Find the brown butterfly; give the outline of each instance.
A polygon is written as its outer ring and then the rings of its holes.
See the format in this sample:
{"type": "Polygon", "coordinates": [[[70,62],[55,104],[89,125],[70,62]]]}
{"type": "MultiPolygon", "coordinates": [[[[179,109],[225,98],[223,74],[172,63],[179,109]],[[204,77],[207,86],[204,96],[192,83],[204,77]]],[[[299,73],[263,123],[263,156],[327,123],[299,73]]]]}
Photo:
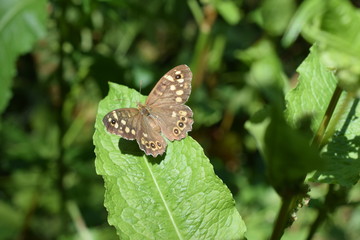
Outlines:
{"type": "Polygon", "coordinates": [[[166,73],[158,82],[149,95],[144,105],[138,102],[138,108],[123,108],[114,110],[110,112],[103,118],[103,122],[108,132],[118,135],[129,140],[136,140],[139,146],[147,155],[151,155],[155,157],[164,153],[167,145],[164,136],[171,141],[176,140],[180,140],[186,137],[187,133],[192,130],[193,118],[193,111],[185,104],[188,99],[191,92],[191,87],[192,73],[190,69],[187,65],[179,65],[166,73]]]}

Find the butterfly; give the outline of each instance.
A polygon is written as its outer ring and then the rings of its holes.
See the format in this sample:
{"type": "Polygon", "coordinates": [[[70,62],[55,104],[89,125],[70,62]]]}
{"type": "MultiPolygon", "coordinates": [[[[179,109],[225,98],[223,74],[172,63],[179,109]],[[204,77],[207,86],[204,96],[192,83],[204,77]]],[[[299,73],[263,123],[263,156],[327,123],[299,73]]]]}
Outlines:
{"type": "Polygon", "coordinates": [[[106,128],[109,133],[118,135],[129,140],[136,140],[140,148],[147,155],[151,155],[155,157],[164,153],[167,147],[167,143],[164,138],[165,137],[171,141],[184,139],[188,132],[192,130],[193,118],[193,113],[189,106],[185,105],[191,93],[191,87],[192,73],[190,69],[187,65],[179,65],[166,73],[158,82],[152,90],[146,100],[145,104],[138,103],[137,108],[122,108],[114,110],[105,115],[103,122],[106,128]]]}

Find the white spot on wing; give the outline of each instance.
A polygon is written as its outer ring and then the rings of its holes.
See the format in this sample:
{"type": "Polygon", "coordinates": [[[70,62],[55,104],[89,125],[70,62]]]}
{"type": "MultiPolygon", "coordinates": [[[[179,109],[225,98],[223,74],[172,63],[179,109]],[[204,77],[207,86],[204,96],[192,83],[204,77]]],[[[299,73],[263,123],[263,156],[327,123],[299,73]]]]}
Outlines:
{"type": "Polygon", "coordinates": [[[113,111],[112,114],[115,119],[118,120],[118,117],[115,111],[113,111]]]}
{"type": "Polygon", "coordinates": [[[179,111],[179,114],[182,116],[186,116],[187,115],[186,111],[179,111]]]}
{"type": "Polygon", "coordinates": [[[172,76],[170,75],[165,75],[165,78],[170,81],[173,82],[174,80],[172,76]]]}
{"type": "Polygon", "coordinates": [[[179,90],[177,91],[176,92],[177,95],[182,95],[184,93],[183,90],[179,90]]]}

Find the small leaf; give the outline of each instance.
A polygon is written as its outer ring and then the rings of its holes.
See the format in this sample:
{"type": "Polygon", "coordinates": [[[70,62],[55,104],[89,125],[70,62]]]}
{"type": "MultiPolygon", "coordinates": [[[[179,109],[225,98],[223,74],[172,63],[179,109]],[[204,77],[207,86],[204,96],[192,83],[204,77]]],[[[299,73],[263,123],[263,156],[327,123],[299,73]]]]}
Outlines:
{"type": "Polygon", "coordinates": [[[263,0],[261,6],[261,7],[256,10],[253,15],[254,20],[271,35],[277,36],[282,34],[285,30],[295,9],[296,5],[294,0],[263,0]]]}
{"type": "Polygon", "coordinates": [[[283,45],[287,47],[295,41],[304,27],[304,25],[315,22],[319,22],[319,18],[321,18],[323,12],[325,7],[326,2],[322,0],[307,0],[302,2],[295,14],[293,16],[287,28],[282,40],[283,45]]]}
{"type": "Polygon", "coordinates": [[[100,102],[95,128],[94,140],[96,157],[96,167],[97,173],[103,176],[106,188],[105,197],[105,205],[109,213],[108,219],[110,224],[116,227],[120,239],[238,239],[242,237],[246,229],[241,217],[235,207],[235,203],[229,190],[215,174],[212,166],[199,146],[190,136],[180,141],[169,142],[166,152],[163,157],[153,158],[145,155],[138,147],[135,141],[128,141],[107,133],[102,123],[102,119],[107,112],[117,108],[135,106],[139,99],[144,100],[138,93],[125,87],[110,83],[110,95],[100,102]]]}
{"type": "Polygon", "coordinates": [[[239,50],[235,52],[235,57],[248,64],[250,68],[248,84],[255,87],[260,88],[267,88],[263,86],[277,86],[281,88],[288,89],[287,84],[288,85],[286,77],[285,77],[282,69],[281,62],[272,43],[267,39],[262,39],[255,44],[251,47],[245,50],[239,50]]]}
{"type": "Polygon", "coordinates": [[[242,16],[240,11],[237,5],[232,1],[217,1],[215,5],[220,15],[226,20],[228,24],[233,25],[238,24],[241,19],[242,16]]]}

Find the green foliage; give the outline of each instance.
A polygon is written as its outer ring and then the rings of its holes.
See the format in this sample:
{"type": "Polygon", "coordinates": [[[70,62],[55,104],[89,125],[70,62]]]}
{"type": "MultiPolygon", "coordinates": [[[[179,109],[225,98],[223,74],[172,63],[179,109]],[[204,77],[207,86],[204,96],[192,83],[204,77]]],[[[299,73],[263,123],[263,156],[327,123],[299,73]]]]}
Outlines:
{"type": "Polygon", "coordinates": [[[11,94],[12,79],[14,76],[16,71],[15,66],[15,62],[18,56],[31,50],[33,44],[42,37],[45,35],[45,21],[46,17],[45,8],[46,1],[42,0],[39,1],[35,0],[3,0],[0,4],[0,45],[2,48],[0,56],[0,63],[1,67],[0,76],[0,81],[1,85],[0,92],[0,113],[2,113],[7,105],[12,93],[11,94]]]}
{"type": "Polygon", "coordinates": [[[255,1],[215,0],[163,1],[155,0],[145,4],[142,0],[70,1],[1,0],[0,5],[0,41],[2,48],[0,55],[0,216],[0,239],[115,239],[119,238],[132,239],[238,239],[244,236],[248,239],[358,239],[359,185],[359,130],[360,45],[358,27],[360,13],[357,2],[348,0],[275,0],[255,1]],[[166,71],[179,64],[188,64],[193,72],[192,91],[188,104],[194,112],[194,128],[185,140],[170,142],[165,155],[156,159],[144,155],[135,141],[128,141],[106,132],[101,120],[108,111],[127,106],[136,106],[137,102],[146,100],[136,90],[146,95],[166,71]]]}
{"type": "Polygon", "coordinates": [[[140,99],[139,95],[125,87],[111,84],[108,97],[101,101],[95,125],[96,129],[94,137],[97,173],[103,176],[106,188],[105,197],[105,205],[109,212],[109,223],[115,226],[121,239],[130,239],[134,238],[151,239],[222,239],[226,238],[237,239],[241,237],[245,230],[245,226],[236,208],[230,192],[222,182],[214,173],[213,168],[200,146],[190,137],[180,141],[169,142],[165,157],[152,158],[145,155],[137,146],[135,142],[120,140],[118,136],[107,133],[102,123],[103,115],[117,107],[135,107],[133,100],[140,99]],[[119,103],[115,99],[120,99],[119,103]]]}
{"type": "Polygon", "coordinates": [[[286,113],[287,121],[293,126],[297,126],[300,120],[306,116],[311,117],[312,121],[311,128],[314,133],[319,127],[326,110],[327,105],[330,101],[332,95],[336,87],[337,82],[336,78],[331,70],[323,65],[320,60],[318,46],[314,46],[310,49],[311,53],[309,55],[298,68],[299,75],[299,84],[290,92],[286,95],[287,106],[286,113]]]}
{"type": "Polygon", "coordinates": [[[351,99],[347,106],[343,106],[347,101],[346,97],[343,97],[340,101],[340,105],[347,114],[342,115],[335,127],[335,132],[333,136],[322,152],[322,156],[326,161],[325,168],[317,171],[311,179],[311,181],[333,184],[337,184],[349,188],[356,184],[359,180],[360,163],[359,162],[359,152],[360,140],[359,136],[360,130],[360,119],[355,116],[359,116],[360,112],[359,99],[351,99]]]}
{"type": "MultiPolygon", "coordinates": [[[[308,115],[312,117],[312,128],[314,132],[318,129],[325,114],[327,103],[329,103],[336,86],[337,82],[335,75],[321,62],[319,50],[317,46],[311,48],[311,53],[298,69],[300,74],[299,85],[287,95],[287,99],[288,105],[286,114],[288,117],[288,121],[295,125],[304,117],[308,115]]],[[[359,143],[359,119],[353,117],[359,115],[359,111],[358,100],[354,99],[345,108],[341,110],[349,113],[349,115],[342,115],[336,124],[335,129],[335,134],[323,151],[322,156],[327,162],[324,169],[318,170],[311,180],[335,184],[339,184],[343,186],[349,187],[355,184],[359,179],[360,166],[357,160],[357,154],[359,143]]],[[[339,108],[344,108],[345,95],[339,102],[339,108]]]]}
{"type": "Polygon", "coordinates": [[[360,51],[360,36],[357,23],[360,19],[359,11],[352,6],[350,2],[338,0],[323,1],[315,0],[306,0],[295,16],[284,41],[287,45],[294,38],[301,28],[303,29],[303,35],[312,42],[316,42],[318,47],[321,60],[327,68],[335,70],[339,80],[339,83],[345,90],[359,94],[360,80],[359,81],[360,67],[359,61],[360,51]]]}
{"type": "Polygon", "coordinates": [[[295,7],[295,0],[266,0],[262,1],[262,5],[255,11],[254,18],[257,23],[270,34],[277,36],[282,34],[287,26],[294,11],[295,7]]]}

